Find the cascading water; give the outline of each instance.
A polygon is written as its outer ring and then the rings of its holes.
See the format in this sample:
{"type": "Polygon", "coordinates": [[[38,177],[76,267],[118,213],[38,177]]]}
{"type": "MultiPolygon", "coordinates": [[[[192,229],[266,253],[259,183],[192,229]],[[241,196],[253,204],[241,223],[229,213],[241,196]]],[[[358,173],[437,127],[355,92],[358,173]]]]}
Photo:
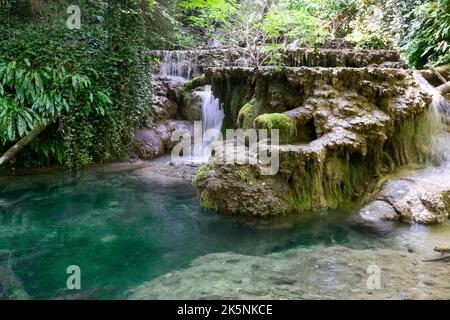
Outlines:
{"type": "Polygon", "coordinates": [[[418,73],[414,71],[414,78],[421,88],[423,90],[429,94],[432,98],[432,106],[431,110],[435,119],[441,127],[442,130],[447,131],[447,127],[450,123],[450,102],[445,99],[438,90],[434,87],[424,78],[418,73]]]}
{"type": "Polygon", "coordinates": [[[198,93],[200,95],[202,104],[201,111],[202,109],[202,126],[203,134],[201,144],[194,147],[198,150],[201,149],[201,156],[196,158],[197,161],[206,162],[209,160],[210,154],[210,145],[218,141],[222,124],[225,114],[219,99],[214,96],[210,85],[204,86],[204,90],[198,93]]]}
{"type": "Polygon", "coordinates": [[[173,51],[168,51],[163,53],[163,58],[160,64],[160,70],[159,75],[165,77],[173,77],[180,78],[186,80],[192,79],[195,76],[199,75],[199,69],[196,57],[189,52],[173,51]]]}
{"type": "MultiPolygon", "coordinates": [[[[208,85],[203,87],[202,91],[196,91],[201,98],[202,124],[202,130],[203,134],[201,139],[194,144],[194,153],[190,161],[201,162],[206,162],[209,160],[210,150],[209,146],[218,140],[224,116],[224,112],[220,102],[213,94],[211,86],[208,85]]],[[[168,51],[163,53],[163,58],[160,64],[159,76],[164,77],[168,77],[179,81],[184,82],[200,74],[200,70],[197,61],[196,55],[190,52],[168,51]]]]}
{"type": "Polygon", "coordinates": [[[422,90],[429,94],[432,98],[432,102],[430,110],[431,119],[435,130],[431,133],[434,137],[434,147],[444,158],[442,165],[437,168],[430,168],[424,175],[428,180],[432,180],[438,182],[446,180],[450,183],[450,134],[449,130],[450,118],[450,102],[445,99],[437,89],[430,84],[418,72],[414,72],[414,78],[422,90]]]}

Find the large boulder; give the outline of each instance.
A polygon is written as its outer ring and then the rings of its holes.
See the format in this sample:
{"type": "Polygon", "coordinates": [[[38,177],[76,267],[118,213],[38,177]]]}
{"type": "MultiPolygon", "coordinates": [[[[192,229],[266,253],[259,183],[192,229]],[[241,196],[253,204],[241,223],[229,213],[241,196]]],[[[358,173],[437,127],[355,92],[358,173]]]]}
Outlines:
{"type": "Polygon", "coordinates": [[[153,126],[154,130],[160,138],[166,150],[172,150],[174,146],[179,142],[177,141],[172,141],[172,138],[175,132],[181,133],[185,133],[187,135],[192,137],[194,133],[194,126],[192,122],[180,120],[165,120],[167,121],[162,121],[153,126]]]}
{"type": "Polygon", "coordinates": [[[400,218],[399,214],[395,211],[394,207],[388,203],[380,200],[377,200],[372,202],[363,208],[360,212],[361,217],[365,220],[370,222],[395,221],[400,218]]]}
{"type": "Polygon", "coordinates": [[[161,138],[156,131],[148,128],[144,128],[138,130],[135,134],[132,143],[133,150],[141,159],[150,160],[164,154],[165,150],[164,144],[161,138]]]}
{"type": "Polygon", "coordinates": [[[389,180],[383,184],[381,189],[377,196],[376,200],[368,205],[360,211],[361,217],[366,220],[399,220],[407,222],[413,222],[421,224],[426,224],[443,223],[447,221],[449,216],[449,199],[450,187],[445,187],[441,184],[436,184],[432,182],[421,179],[410,178],[408,179],[399,179],[389,180]]]}
{"type": "Polygon", "coordinates": [[[199,91],[195,91],[191,93],[188,92],[184,94],[182,98],[183,98],[181,110],[181,114],[184,120],[191,121],[200,121],[202,117],[202,109],[203,99],[201,94],[199,91]]]}

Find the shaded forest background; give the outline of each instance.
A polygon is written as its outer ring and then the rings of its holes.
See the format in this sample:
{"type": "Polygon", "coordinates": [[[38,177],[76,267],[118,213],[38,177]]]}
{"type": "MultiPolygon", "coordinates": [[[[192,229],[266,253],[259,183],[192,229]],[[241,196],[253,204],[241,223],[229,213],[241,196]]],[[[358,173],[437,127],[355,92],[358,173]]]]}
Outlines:
{"type": "Polygon", "coordinates": [[[69,0],[0,0],[0,153],[4,152],[39,126],[46,127],[44,131],[9,162],[9,166],[47,166],[58,163],[69,169],[77,169],[95,162],[126,159],[125,148],[136,128],[152,119],[152,75],[150,49],[187,49],[216,46],[241,46],[265,52],[271,57],[265,63],[277,66],[281,49],[294,43],[299,46],[317,47],[329,38],[345,38],[361,49],[399,49],[413,68],[450,64],[450,0],[178,0],[81,0],[76,2],[69,0]],[[81,7],[81,29],[68,29],[65,23],[68,18],[67,6],[75,4],[81,7]]]}

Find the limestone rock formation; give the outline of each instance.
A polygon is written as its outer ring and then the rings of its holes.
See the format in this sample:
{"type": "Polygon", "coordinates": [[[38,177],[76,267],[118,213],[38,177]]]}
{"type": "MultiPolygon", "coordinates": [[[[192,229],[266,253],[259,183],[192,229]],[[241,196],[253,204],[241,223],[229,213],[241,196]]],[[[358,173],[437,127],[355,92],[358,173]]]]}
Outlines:
{"type": "Polygon", "coordinates": [[[375,66],[401,68],[406,68],[406,63],[400,60],[399,52],[394,50],[372,50],[340,49],[330,49],[328,48],[320,49],[298,48],[293,50],[286,50],[284,53],[286,57],[285,65],[292,67],[304,66],[309,67],[352,67],[357,68],[371,66],[375,66]]]}
{"type": "Polygon", "coordinates": [[[132,141],[132,145],[131,152],[136,154],[140,158],[146,160],[151,160],[162,155],[166,152],[172,150],[173,148],[179,141],[173,140],[174,133],[177,132],[179,137],[181,135],[193,136],[194,126],[192,122],[180,120],[164,120],[166,121],[161,121],[149,128],[144,128],[140,129],[136,132],[132,141]]]}
{"type": "MultiPolygon", "coordinates": [[[[206,73],[207,82],[212,83],[214,94],[223,102],[225,113],[223,128],[236,128],[243,120],[238,118],[242,107],[252,101],[256,114],[283,113],[292,119],[296,126],[297,136],[290,144],[274,146],[272,151],[279,152],[279,172],[273,176],[261,175],[261,164],[227,164],[222,161],[217,150],[209,165],[200,171],[194,183],[204,206],[224,213],[266,216],[285,214],[320,208],[335,208],[342,203],[360,196],[371,188],[377,177],[398,167],[413,162],[424,162],[431,152],[428,134],[421,134],[430,128],[426,115],[432,99],[418,87],[408,71],[400,69],[378,68],[309,68],[302,67],[277,69],[220,68],[208,69],[206,73]],[[249,178],[246,173],[243,180],[241,172],[250,173],[249,178]]],[[[259,154],[250,152],[250,157],[257,158],[259,154]]]]}
{"type": "Polygon", "coordinates": [[[172,150],[174,146],[179,142],[177,141],[172,141],[172,137],[175,131],[180,132],[185,132],[189,136],[193,136],[194,126],[192,122],[180,120],[167,120],[158,123],[153,127],[154,131],[158,134],[161,139],[166,150],[168,151],[172,150]]]}
{"type": "Polygon", "coordinates": [[[153,116],[152,117],[153,122],[172,119],[176,117],[178,109],[177,96],[180,86],[181,88],[182,82],[180,79],[167,77],[157,77],[153,83],[154,89],[154,93],[152,105],[153,116]]]}
{"type": "Polygon", "coordinates": [[[261,256],[252,256],[233,253],[218,253],[205,255],[194,260],[188,268],[166,274],[153,280],[131,289],[128,293],[128,299],[136,300],[145,299],[255,299],[259,300],[270,299],[411,299],[421,299],[450,298],[448,267],[447,263],[436,263],[432,266],[434,271],[430,272],[430,262],[424,262],[414,253],[396,248],[370,249],[355,249],[339,246],[328,247],[317,246],[305,248],[302,247],[261,256]],[[382,271],[381,290],[368,290],[367,285],[368,274],[366,269],[372,265],[378,265],[382,271]]]}

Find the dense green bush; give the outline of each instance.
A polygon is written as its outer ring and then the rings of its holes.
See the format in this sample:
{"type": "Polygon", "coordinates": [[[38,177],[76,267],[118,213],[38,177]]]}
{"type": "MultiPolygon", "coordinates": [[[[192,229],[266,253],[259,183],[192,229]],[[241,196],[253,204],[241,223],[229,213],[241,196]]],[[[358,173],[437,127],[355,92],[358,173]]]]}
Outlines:
{"type": "Polygon", "coordinates": [[[113,1],[108,5],[101,1],[87,1],[82,16],[82,30],[69,30],[65,24],[67,2],[59,1],[59,7],[41,7],[42,14],[31,13],[32,8],[26,6],[27,1],[16,1],[17,5],[22,4],[21,12],[16,12],[18,6],[0,8],[2,17],[0,41],[0,150],[4,151],[36,125],[46,119],[54,119],[55,123],[30,144],[14,161],[19,164],[34,166],[58,162],[70,169],[84,166],[96,161],[119,159],[124,156],[124,147],[128,142],[132,131],[148,117],[151,98],[151,74],[149,65],[148,42],[145,31],[146,15],[151,8],[142,1],[113,1]],[[30,11],[30,21],[22,16],[30,11]]]}
{"type": "Polygon", "coordinates": [[[429,2],[417,7],[414,11],[411,12],[412,22],[407,35],[404,48],[410,62],[414,67],[418,68],[423,66],[429,62],[434,65],[441,65],[450,63],[450,0],[439,0],[429,2]]]}

